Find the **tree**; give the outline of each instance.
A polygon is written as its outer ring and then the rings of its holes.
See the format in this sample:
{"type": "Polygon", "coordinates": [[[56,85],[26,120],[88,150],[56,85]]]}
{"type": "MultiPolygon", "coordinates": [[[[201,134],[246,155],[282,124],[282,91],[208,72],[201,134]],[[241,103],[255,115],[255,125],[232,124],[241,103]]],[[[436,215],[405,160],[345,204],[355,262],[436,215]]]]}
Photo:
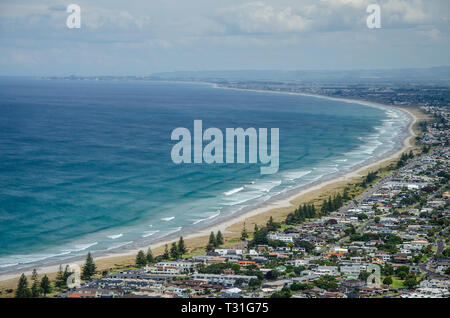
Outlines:
{"type": "Polygon", "coordinates": [[[361,213],[357,215],[359,221],[362,221],[368,219],[368,216],[366,214],[362,213],[361,213]]]}
{"type": "Polygon", "coordinates": [[[447,275],[450,275],[450,267],[447,267],[445,271],[443,272],[447,275]]]}
{"type": "Polygon", "coordinates": [[[442,253],[444,256],[448,258],[449,256],[450,258],[450,247],[447,247],[442,253]]]}
{"type": "Polygon", "coordinates": [[[367,282],[367,280],[370,275],[371,274],[366,271],[360,271],[360,273],[358,277],[361,280],[365,282],[366,280],[367,282]]]}
{"type": "Polygon", "coordinates": [[[216,241],[216,246],[220,246],[220,245],[224,244],[224,239],[220,230],[217,232],[216,241]]]}
{"type": "Polygon", "coordinates": [[[268,233],[268,229],[266,228],[264,228],[254,233],[253,244],[258,245],[263,245],[268,244],[268,240],[267,237],[268,233]]]}
{"type": "Polygon", "coordinates": [[[154,262],[154,259],[153,254],[150,248],[148,248],[146,256],[147,264],[150,264],[154,262]]]}
{"type": "Polygon", "coordinates": [[[249,287],[255,288],[261,285],[261,281],[260,280],[255,278],[251,278],[249,281],[249,287]]]}
{"type": "Polygon", "coordinates": [[[15,295],[16,298],[27,298],[31,297],[31,292],[29,288],[28,287],[28,282],[26,277],[22,272],[22,274],[19,279],[17,289],[15,295]]]}
{"type": "Polygon", "coordinates": [[[288,287],[284,287],[279,291],[277,291],[273,293],[270,297],[271,298],[289,298],[293,295],[288,287]]]}
{"type": "Polygon", "coordinates": [[[88,252],[85,265],[84,265],[81,278],[84,280],[90,280],[95,273],[96,271],[96,266],[90,252],[88,252]]]}
{"type": "Polygon", "coordinates": [[[31,289],[31,297],[36,298],[40,296],[40,289],[38,276],[37,271],[36,269],[33,269],[32,275],[31,279],[33,283],[31,289]]]}
{"type": "Polygon", "coordinates": [[[404,287],[408,289],[415,289],[418,283],[416,279],[416,278],[413,277],[411,278],[406,279],[403,283],[404,287]]]}
{"type": "Polygon", "coordinates": [[[180,237],[178,244],[178,251],[180,255],[181,257],[182,255],[187,253],[186,247],[184,242],[183,237],[180,237]]]}
{"type": "Polygon", "coordinates": [[[269,220],[266,225],[270,228],[273,229],[275,228],[275,224],[272,216],[270,216],[269,220]]]}
{"type": "Polygon", "coordinates": [[[52,291],[52,290],[51,286],[50,281],[47,275],[44,275],[40,284],[40,288],[45,297],[46,295],[52,291]]]}
{"type": "Polygon", "coordinates": [[[268,272],[267,272],[265,276],[267,278],[265,279],[272,280],[276,280],[280,275],[280,273],[276,270],[272,270],[268,272]]]}
{"type": "Polygon", "coordinates": [[[62,289],[66,284],[66,280],[65,282],[64,275],[62,269],[62,265],[60,265],[57,274],[55,284],[56,287],[62,289]]]}
{"type": "Polygon", "coordinates": [[[168,260],[170,258],[169,249],[168,251],[168,246],[169,245],[165,244],[165,249],[163,254],[162,257],[164,260],[168,260]]]}
{"type": "Polygon", "coordinates": [[[243,228],[241,234],[240,240],[241,239],[243,241],[244,241],[248,238],[248,234],[246,230],[245,222],[244,221],[243,228]]]}
{"type": "Polygon", "coordinates": [[[388,263],[387,262],[382,270],[384,274],[384,275],[389,276],[394,274],[394,269],[392,265],[388,263]]]}
{"type": "Polygon", "coordinates": [[[295,246],[304,248],[307,253],[309,253],[313,251],[315,247],[313,243],[310,242],[305,240],[301,240],[297,239],[295,242],[295,246]]]}
{"type": "Polygon", "coordinates": [[[170,256],[174,259],[178,259],[179,255],[177,244],[174,242],[173,241],[170,251],[170,256]]]}
{"type": "Polygon", "coordinates": [[[393,282],[392,278],[389,276],[388,276],[384,278],[383,283],[383,284],[387,285],[391,285],[393,282]]]}
{"type": "Polygon", "coordinates": [[[314,284],[318,287],[322,289],[331,290],[335,290],[338,288],[338,284],[336,282],[336,278],[333,276],[329,275],[325,275],[323,276],[322,276],[318,279],[314,281],[314,284]]]}
{"type": "Polygon", "coordinates": [[[146,266],[147,264],[147,260],[145,255],[143,251],[141,250],[139,250],[136,257],[136,262],[135,260],[136,267],[141,268],[146,266]]]}
{"type": "Polygon", "coordinates": [[[209,245],[213,246],[211,247],[216,247],[216,239],[213,231],[212,233],[211,231],[208,244],[209,245]]]}

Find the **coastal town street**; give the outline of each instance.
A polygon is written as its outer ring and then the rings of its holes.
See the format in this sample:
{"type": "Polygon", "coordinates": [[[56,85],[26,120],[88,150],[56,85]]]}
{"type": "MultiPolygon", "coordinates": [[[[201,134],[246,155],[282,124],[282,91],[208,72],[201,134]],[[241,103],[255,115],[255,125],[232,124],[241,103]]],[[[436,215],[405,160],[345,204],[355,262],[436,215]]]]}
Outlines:
{"type": "MultiPolygon", "coordinates": [[[[371,173],[360,183],[350,185],[341,193],[333,193],[319,206],[305,204],[300,206],[281,223],[274,222],[270,217],[265,227],[254,230],[251,236],[243,230],[241,243],[225,244],[220,233],[211,233],[210,242],[204,254],[182,256],[173,245],[169,253],[155,257],[147,254],[147,262],[143,253],[135,259],[138,268],[133,268],[103,273],[101,278],[88,280],[76,288],[66,289],[55,297],[82,298],[100,297],[229,298],[268,297],[279,298],[376,297],[431,298],[450,297],[450,249],[448,245],[450,157],[449,144],[450,113],[444,107],[424,108],[434,118],[422,130],[420,145],[415,152],[404,153],[400,159],[389,167],[371,173]],[[347,189],[362,189],[362,193],[353,197],[347,189]],[[438,130],[434,129],[436,122],[445,122],[438,130]],[[372,277],[380,282],[373,284],[372,277]]],[[[180,239],[178,248],[184,244],[180,239]]]]}

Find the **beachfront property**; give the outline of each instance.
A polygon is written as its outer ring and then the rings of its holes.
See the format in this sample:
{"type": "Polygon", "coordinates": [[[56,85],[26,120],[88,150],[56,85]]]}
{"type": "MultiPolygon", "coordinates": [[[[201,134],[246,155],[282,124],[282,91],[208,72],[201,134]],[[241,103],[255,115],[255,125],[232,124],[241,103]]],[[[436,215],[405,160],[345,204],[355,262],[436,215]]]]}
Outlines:
{"type": "Polygon", "coordinates": [[[413,159],[390,178],[386,178],[371,187],[371,194],[363,197],[357,206],[345,206],[336,213],[287,228],[283,231],[277,230],[268,232],[266,244],[253,245],[251,241],[234,247],[215,249],[205,254],[176,261],[162,261],[142,269],[119,272],[84,284],[80,288],[60,295],[60,297],[148,297],[265,297],[284,293],[289,290],[293,298],[330,297],[383,297],[426,298],[449,297],[450,280],[447,275],[450,262],[436,253],[449,253],[442,246],[443,238],[430,239],[429,232],[441,228],[438,221],[449,217],[448,198],[439,199],[439,186],[444,181],[435,170],[437,166],[440,171],[448,171],[450,160],[448,149],[435,149],[430,153],[413,159]],[[381,268],[381,286],[369,285],[367,270],[375,264],[381,268]],[[411,207],[411,196],[414,191],[420,191],[423,198],[420,208],[411,207]],[[375,212],[368,218],[362,218],[361,213],[367,212],[367,205],[375,212]],[[346,234],[350,228],[357,229],[350,236],[346,234]],[[423,186],[423,176],[427,176],[427,185],[423,186]],[[435,171],[431,174],[424,175],[423,171],[435,171]],[[430,166],[422,163],[435,162],[430,166]]]}
{"type": "MultiPolygon", "coordinates": [[[[332,211],[290,224],[277,225],[259,229],[265,233],[232,245],[214,247],[200,254],[174,259],[162,259],[160,255],[156,260],[140,268],[106,272],[99,277],[85,281],[78,287],[61,291],[55,297],[83,298],[137,297],[141,298],[242,297],[291,297],[295,298],[358,297],[386,297],[423,298],[450,297],[448,227],[450,198],[448,188],[450,161],[448,139],[443,142],[442,126],[437,131],[432,124],[426,131],[429,140],[439,140],[439,144],[416,154],[391,171],[385,172],[359,194],[332,211]],[[374,265],[380,269],[380,285],[374,285],[368,279],[374,265]]],[[[433,108],[434,113],[445,114],[446,118],[450,118],[450,113],[433,108]]]]}

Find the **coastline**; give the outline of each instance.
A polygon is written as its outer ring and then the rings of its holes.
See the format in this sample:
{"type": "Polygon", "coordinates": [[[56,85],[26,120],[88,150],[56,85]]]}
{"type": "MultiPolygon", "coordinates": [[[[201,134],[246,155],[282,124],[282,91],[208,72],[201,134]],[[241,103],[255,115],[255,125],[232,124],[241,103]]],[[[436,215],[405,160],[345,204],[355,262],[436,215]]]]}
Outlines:
{"type": "MultiPolygon", "coordinates": [[[[396,140],[396,148],[379,158],[372,158],[354,167],[348,172],[329,175],[317,181],[291,191],[281,197],[275,197],[259,206],[237,213],[215,223],[186,234],[179,232],[174,235],[164,238],[160,241],[138,248],[134,248],[121,252],[111,253],[99,256],[95,258],[99,270],[112,268],[120,265],[133,264],[136,253],[142,249],[152,248],[155,254],[159,254],[165,244],[169,244],[177,240],[181,234],[184,238],[187,246],[194,249],[206,242],[210,232],[221,230],[227,240],[234,239],[240,232],[243,222],[247,220],[260,219],[254,222],[247,222],[247,229],[251,228],[253,223],[257,224],[266,214],[273,215],[276,221],[286,215],[286,211],[290,210],[300,202],[307,202],[306,195],[321,191],[338,183],[348,183],[355,178],[359,178],[367,171],[395,159],[413,146],[411,141],[415,135],[412,129],[418,118],[411,112],[403,108],[356,100],[335,98],[326,96],[289,92],[258,90],[240,89],[266,93],[292,94],[352,103],[379,108],[395,108],[408,114],[410,121],[407,130],[402,135],[406,135],[403,140],[396,140]]],[[[22,271],[29,276],[33,267],[37,269],[40,274],[54,274],[58,269],[60,263],[52,265],[34,266],[28,270],[22,271]]],[[[0,287],[8,281],[14,281],[22,272],[11,270],[0,275],[0,287]]],[[[69,260],[65,263],[84,264],[84,259],[76,259],[72,261],[69,260]]],[[[239,88],[218,87],[224,89],[239,89],[239,88]]]]}

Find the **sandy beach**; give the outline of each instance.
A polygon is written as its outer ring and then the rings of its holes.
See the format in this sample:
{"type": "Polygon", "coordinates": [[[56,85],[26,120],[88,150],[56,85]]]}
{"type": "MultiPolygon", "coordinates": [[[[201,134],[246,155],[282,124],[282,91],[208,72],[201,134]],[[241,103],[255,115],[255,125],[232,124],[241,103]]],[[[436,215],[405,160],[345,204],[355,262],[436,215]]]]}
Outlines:
{"type": "MultiPolygon", "coordinates": [[[[404,152],[413,148],[415,134],[413,129],[416,122],[427,117],[419,111],[402,108],[396,108],[408,113],[411,119],[404,139],[399,144],[394,152],[382,158],[378,158],[361,166],[350,172],[336,176],[331,179],[317,182],[295,191],[284,198],[276,199],[261,206],[234,216],[231,218],[205,228],[183,236],[190,253],[199,253],[204,250],[211,231],[222,231],[228,244],[238,242],[245,221],[247,231],[251,232],[255,224],[264,225],[271,215],[275,221],[282,221],[297,206],[302,203],[318,201],[327,196],[343,189],[348,183],[355,182],[372,170],[376,170],[392,163],[404,152]]],[[[95,258],[97,269],[101,271],[128,266],[134,264],[135,256],[139,249],[146,250],[151,247],[154,254],[160,254],[165,245],[178,240],[178,235],[140,248],[131,249],[126,251],[107,254],[95,258]]],[[[21,272],[10,272],[0,276],[0,289],[15,288],[17,279],[21,272]]],[[[307,96],[357,103],[361,105],[384,108],[392,108],[392,106],[384,105],[363,101],[338,99],[324,96],[318,96],[306,94],[299,94],[307,96]]],[[[36,267],[40,275],[47,274],[51,279],[55,277],[60,264],[36,267]]],[[[85,259],[77,259],[69,263],[82,265],[85,259]]],[[[31,276],[31,268],[24,273],[31,276]]],[[[287,92],[272,92],[285,94],[287,92]]]]}

